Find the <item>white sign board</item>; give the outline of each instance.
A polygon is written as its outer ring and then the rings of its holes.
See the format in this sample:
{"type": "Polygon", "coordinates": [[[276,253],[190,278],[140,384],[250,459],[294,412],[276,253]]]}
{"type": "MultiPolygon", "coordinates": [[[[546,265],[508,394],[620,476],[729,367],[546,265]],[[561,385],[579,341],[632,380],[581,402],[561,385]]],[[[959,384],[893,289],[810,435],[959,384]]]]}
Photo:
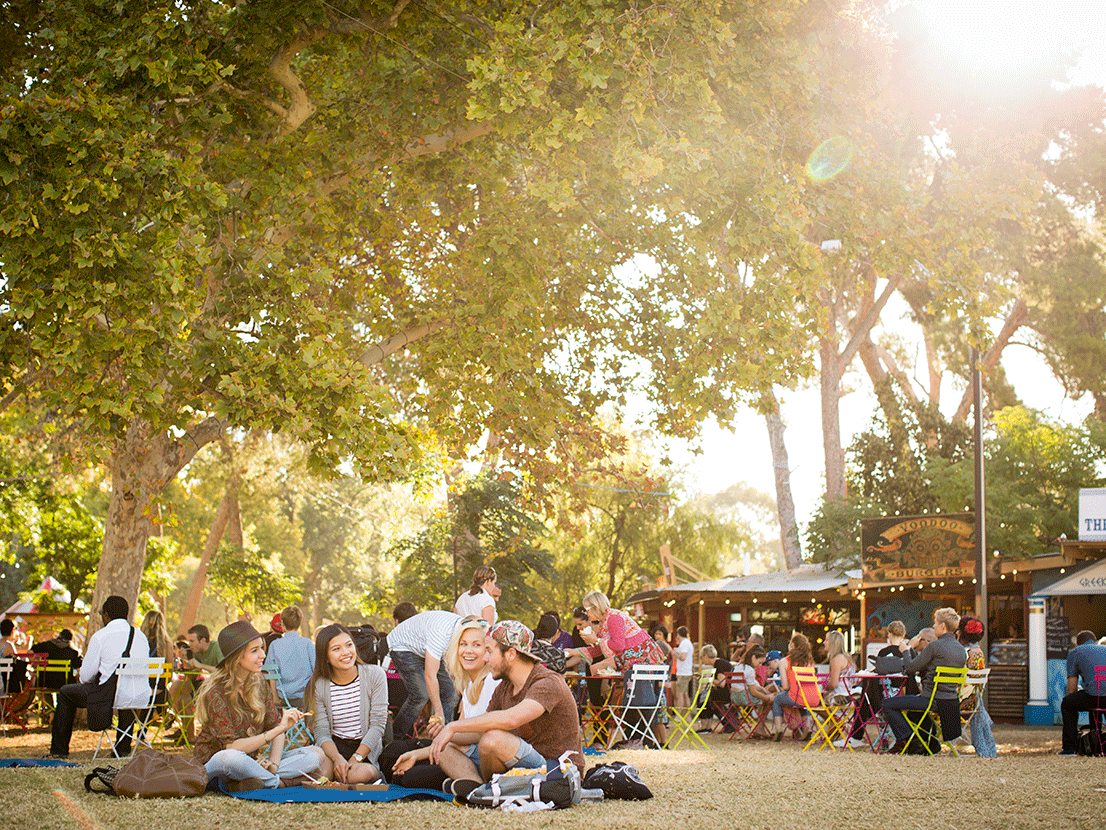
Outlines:
{"type": "Polygon", "coordinates": [[[1106,541],[1106,488],[1081,488],[1079,492],[1079,514],[1078,537],[1079,541],[1106,541]]]}

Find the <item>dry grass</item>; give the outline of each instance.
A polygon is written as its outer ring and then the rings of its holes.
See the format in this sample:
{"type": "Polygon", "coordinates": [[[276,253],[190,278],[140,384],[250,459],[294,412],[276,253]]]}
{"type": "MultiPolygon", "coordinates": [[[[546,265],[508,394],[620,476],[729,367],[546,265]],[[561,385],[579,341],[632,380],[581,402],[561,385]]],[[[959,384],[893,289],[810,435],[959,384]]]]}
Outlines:
{"type": "MultiPolygon", "coordinates": [[[[566,828],[679,828],[706,823],[717,828],[860,828],[883,825],[897,830],[932,829],[1097,827],[1106,813],[1106,758],[1056,758],[1060,729],[998,725],[999,759],[879,756],[864,752],[806,752],[793,743],[729,742],[721,736],[709,736],[710,751],[613,752],[606,757],[636,764],[656,797],[646,802],[612,802],[524,816],[460,808],[441,802],[280,805],[243,801],[212,795],[185,801],[129,801],[83,792],[83,768],[0,770],[0,800],[9,810],[0,826],[32,830],[122,828],[199,828],[249,830],[302,827],[318,830],[358,828],[422,828],[450,826],[451,830],[479,830],[522,826],[566,828]]],[[[0,740],[0,757],[42,757],[50,736],[41,732],[25,736],[11,732],[0,740]]],[[[74,737],[73,760],[84,763],[91,759],[92,735],[78,732],[74,737]]]]}

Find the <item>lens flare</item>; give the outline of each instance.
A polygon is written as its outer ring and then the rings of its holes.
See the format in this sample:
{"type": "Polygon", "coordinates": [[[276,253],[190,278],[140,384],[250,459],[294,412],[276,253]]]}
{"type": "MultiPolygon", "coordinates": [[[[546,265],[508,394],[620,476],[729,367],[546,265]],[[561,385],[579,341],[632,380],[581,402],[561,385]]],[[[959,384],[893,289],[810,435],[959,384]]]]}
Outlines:
{"type": "Polygon", "coordinates": [[[847,137],[838,136],[826,140],[815,149],[811,154],[806,165],[807,174],[814,181],[826,181],[838,175],[849,165],[854,153],[854,145],[847,137]]]}

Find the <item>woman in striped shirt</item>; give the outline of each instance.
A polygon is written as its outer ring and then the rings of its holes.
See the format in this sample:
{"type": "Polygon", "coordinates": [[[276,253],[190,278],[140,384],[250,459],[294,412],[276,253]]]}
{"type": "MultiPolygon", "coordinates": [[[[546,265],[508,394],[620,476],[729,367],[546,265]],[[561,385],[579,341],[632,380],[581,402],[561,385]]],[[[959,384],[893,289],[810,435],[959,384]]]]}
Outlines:
{"type": "Polygon", "coordinates": [[[383,668],[362,662],[347,628],[338,624],[330,624],[317,633],[315,668],[308,688],[313,695],[315,714],[314,732],[317,744],[325,755],[323,774],[340,782],[354,784],[375,782],[380,776],[377,764],[387,719],[388,707],[387,679],[383,668]]]}

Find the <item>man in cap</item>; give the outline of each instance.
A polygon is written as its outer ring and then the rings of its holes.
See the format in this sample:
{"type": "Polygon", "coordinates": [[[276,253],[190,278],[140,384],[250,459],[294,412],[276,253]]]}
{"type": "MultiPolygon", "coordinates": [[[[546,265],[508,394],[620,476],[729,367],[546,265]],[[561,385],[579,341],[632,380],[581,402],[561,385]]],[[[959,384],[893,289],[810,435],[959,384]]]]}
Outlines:
{"type": "Polygon", "coordinates": [[[440,764],[452,780],[445,785],[451,793],[462,799],[481,782],[510,769],[544,767],[547,759],[556,759],[568,751],[571,761],[582,773],[584,766],[579,716],[575,700],[563,678],[540,663],[533,650],[534,634],[520,621],[504,620],[494,626],[485,639],[485,658],[493,677],[502,680],[493,693],[487,712],[483,715],[446,724],[437,734],[431,746],[431,761],[440,764]],[[459,748],[478,745],[477,763],[459,748]]]}

